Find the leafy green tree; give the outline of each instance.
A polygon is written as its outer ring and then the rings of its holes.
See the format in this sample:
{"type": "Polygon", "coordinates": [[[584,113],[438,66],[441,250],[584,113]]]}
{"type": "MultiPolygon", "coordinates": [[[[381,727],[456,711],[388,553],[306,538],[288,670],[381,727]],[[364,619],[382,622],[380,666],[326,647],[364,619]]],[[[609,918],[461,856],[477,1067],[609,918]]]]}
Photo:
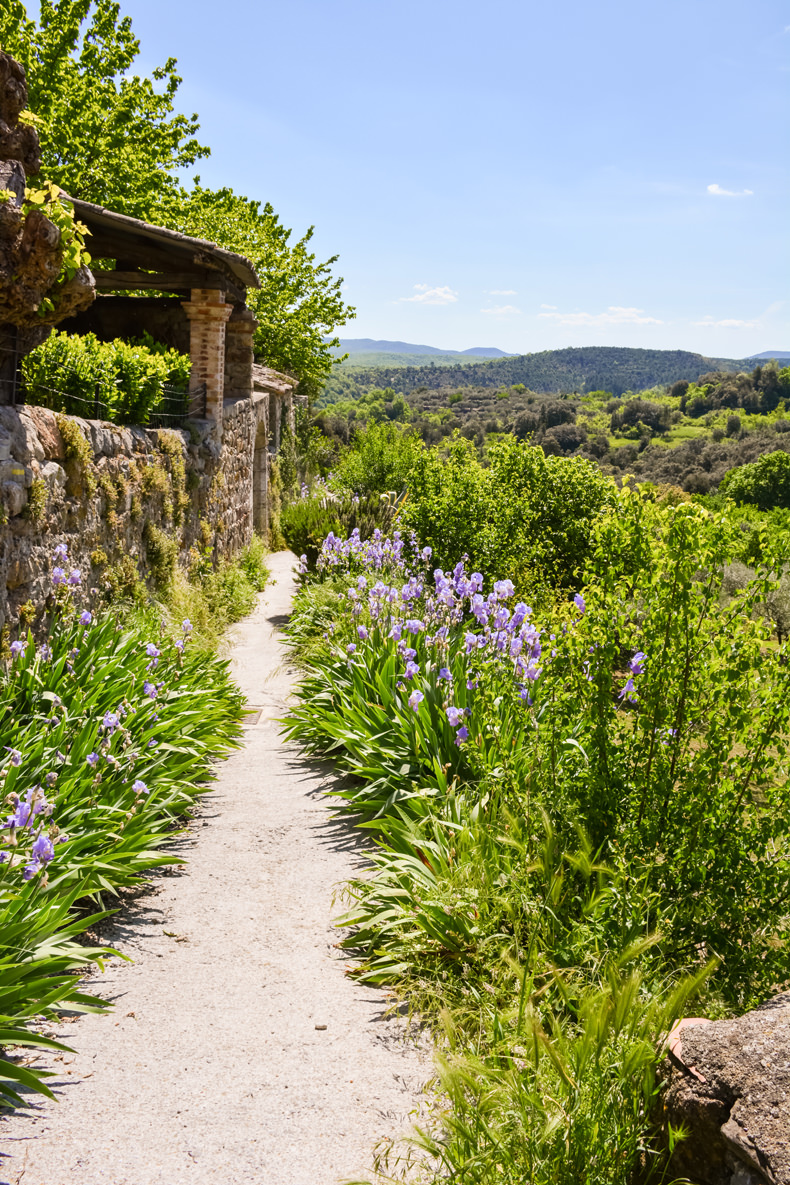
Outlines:
{"type": "Polygon", "coordinates": [[[790,508],[790,455],[782,451],[777,451],[763,456],[756,461],[731,470],[725,475],[720,484],[720,491],[726,494],[736,502],[754,504],[762,510],[768,510],[777,507],[790,508]]]}
{"type": "Polygon", "coordinates": [[[406,487],[410,472],[423,450],[422,441],[410,430],[405,431],[395,424],[372,422],[357,434],[350,449],[346,450],[334,471],[333,486],[352,491],[357,495],[382,494],[392,491],[399,494],[406,487]]]}
{"type": "Polygon", "coordinates": [[[249,303],[259,321],[255,344],[257,358],[300,379],[304,393],[315,395],[333,366],[334,329],[355,314],[341,297],[342,279],[331,274],[337,256],[320,263],[310,249],[313,227],[295,243],[270,206],[236,194],[230,188],[212,191],[197,183],[188,193],[183,187],[178,171],[210,153],[196,138],[198,118],[175,113],[174,103],[180,80],[173,57],[146,78],[130,73],[141,48],[128,18],[114,0],[41,0],[39,24],[29,18],[21,0],[7,0],[0,10],[0,45],[27,68],[30,108],[37,122],[43,150],[43,174],[74,196],[215,242],[251,259],[261,278],[261,289],[249,293],[249,303]]]}
{"type": "Polygon", "coordinates": [[[177,170],[210,153],[196,138],[197,118],[174,113],[174,100],[180,82],[174,57],[153,71],[151,79],[130,73],[140,48],[128,16],[121,17],[119,4],[108,0],[41,0],[39,24],[30,19],[21,0],[7,0],[0,9],[0,46],[23,64],[27,74],[30,109],[34,114],[42,145],[42,174],[76,197],[107,206],[133,216],[147,218],[154,204],[178,201],[180,186],[177,170]]]}
{"type": "Polygon", "coordinates": [[[261,289],[247,291],[248,303],[260,323],[255,336],[255,352],[257,358],[300,379],[303,392],[315,397],[335,361],[331,347],[340,345],[338,339],[330,336],[335,328],[355,315],[355,310],[343,302],[341,291],[343,280],[331,273],[338,256],[319,263],[309,248],[313,233],[312,226],[296,243],[291,243],[291,231],[284,227],[270,205],[252,201],[227,188],[215,192],[196,184],[189,194],[182,192],[178,203],[166,202],[157,214],[158,220],[184,233],[211,240],[250,259],[261,277],[261,289]]]}

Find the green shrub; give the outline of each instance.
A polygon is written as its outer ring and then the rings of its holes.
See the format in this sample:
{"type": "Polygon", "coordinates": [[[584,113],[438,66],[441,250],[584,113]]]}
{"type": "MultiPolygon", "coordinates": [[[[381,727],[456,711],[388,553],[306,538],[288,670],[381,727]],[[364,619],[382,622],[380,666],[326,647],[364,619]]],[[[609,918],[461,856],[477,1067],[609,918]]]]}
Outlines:
{"type": "Polygon", "coordinates": [[[72,415],[105,419],[122,424],[146,424],[160,404],[166,412],[179,414],[186,411],[186,394],[189,382],[190,358],[149,339],[138,344],[123,341],[101,342],[92,333],[81,336],[55,332],[23,359],[21,368],[28,402],[72,415]]]}
{"type": "Polygon", "coordinates": [[[351,492],[360,496],[392,492],[399,494],[406,489],[410,473],[423,448],[420,438],[411,431],[390,423],[370,423],[356,434],[349,449],[344,451],[334,469],[331,484],[334,489],[351,492]]]}
{"type": "Polygon", "coordinates": [[[732,469],[726,473],[719,486],[719,490],[738,503],[748,503],[756,505],[760,510],[770,510],[776,508],[790,509],[790,454],[783,451],[776,451],[760,457],[757,461],[732,469]]]}
{"type": "Polygon", "coordinates": [[[323,540],[331,532],[343,537],[357,528],[365,539],[377,528],[386,530],[393,519],[396,505],[385,495],[370,495],[361,498],[350,494],[338,495],[325,492],[313,496],[302,498],[285,505],[280,512],[278,524],[287,545],[297,556],[306,555],[309,569],[314,569],[323,540]]]}
{"type": "Polygon", "coordinates": [[[437,449],[425,450],[417,458],[409,479],[409,493],[401,517],[402,525],[415,531],[421,543],[433,547],[434,560],[442,566],[453,564],[465,553],[469,558],[469,567],[514,580],[522,591],[537,595],[540,591],[578,586],[590,547],[594,522],[615,499],[615,484],[602,475],[595,464],[582,458],[545,457],[542,450],[509,438],[490,447],[488,468],[481,467],[470,442],[456,440],[445,457],[437,449]]]}

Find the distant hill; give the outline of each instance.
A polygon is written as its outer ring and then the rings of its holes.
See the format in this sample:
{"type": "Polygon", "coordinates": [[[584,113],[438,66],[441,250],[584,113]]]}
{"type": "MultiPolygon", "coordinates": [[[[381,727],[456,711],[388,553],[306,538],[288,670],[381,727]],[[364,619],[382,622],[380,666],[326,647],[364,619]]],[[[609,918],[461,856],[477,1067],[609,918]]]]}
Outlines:
{"type": "Polygon", "coordinates": [[[506,352],[494,347],[475,347],[462,351],[443,350],[432,346],[395,341],[368,339],[341,339],[339,352],[354,355],[379,353],[417,356],[428,355],[438,355],[452,357],[474,356],[484,358],[496,358],[508,356],[506,352]]]}
{"type": "Polygon", "coordinates": [[[320,403],[326,404],[357,397],[370,389],[390,387],[405,395],[415,391],[472,387],[483,389],[509,387],[519,383],[537,393],[565,393],[604,390],[616,395],[686,379],[691,380],[713,370],[736,371],[749,367],[745,360],[713,358],[686,351],[637,349],[598,346],[566,349],[477,361],[469,359],[440,365],[434,356],[417,365],[392,365],[384,367],[364,367],[350,362],[329,377],[320,403]]]}
{"type": "Polygon", "coordinates": [[[749,356],[747,360],[757,362],[767,360],[775,359],[779,360],[784,359],[790,359],[790,351],[776,350],[778,351],[764,351],[761,353],[749,356]]]}

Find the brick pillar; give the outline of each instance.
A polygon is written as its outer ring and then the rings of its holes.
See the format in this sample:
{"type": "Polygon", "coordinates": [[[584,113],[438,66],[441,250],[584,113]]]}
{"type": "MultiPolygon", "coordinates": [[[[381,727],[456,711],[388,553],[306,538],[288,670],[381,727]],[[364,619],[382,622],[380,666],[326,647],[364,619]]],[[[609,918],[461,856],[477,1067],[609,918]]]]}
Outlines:
{"type": "Polygon", "coordinates": [[[253,347],[253,336],[258,323],[250,309],[236,305],[226,327],[225,380],[225,398],[249,397],[253,388],[252,368],[254,360],[253,347]]]}
{"type": "Polygon", "coordinates": [[[190,348],[191,364],[190,389],[194,390],[206,383],[206,417],[215,421],[218,437],[222,435],[222,425],[225,371],[225,343],[226,323],[232,312],[232,306],[225,303],[225,292],[212,289],[192,289],[191,300],[182,304],[190,323],[190,348]]]}

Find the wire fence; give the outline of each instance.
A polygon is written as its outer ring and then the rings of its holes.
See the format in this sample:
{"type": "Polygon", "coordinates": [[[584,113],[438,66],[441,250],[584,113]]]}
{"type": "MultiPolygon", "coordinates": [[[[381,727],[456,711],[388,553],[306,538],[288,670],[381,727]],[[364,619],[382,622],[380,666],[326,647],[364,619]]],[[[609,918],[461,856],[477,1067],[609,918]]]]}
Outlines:
{"type": "Polygon", "coordinates": [[[16,331],[4,328],[0,333],[0,405],[18,406],[29,402],[59,412],[84,418],[116,422],[127,425],[140,424],[150,428],[181,427],[189,418],[206,418],[206,384],[189,391],[177,386],[161,384],[157,400],[137,416],[131,409],[119,412],[118,388],[109,383],[91,383],[77,371],[63,366],[58,373],[62,375],[63,387],[43,383],[37,379],[32,393],[28,391],[21,363],[23,355],[20,349],[16,331]],[[92,385],[93,393],[88,397],[84,391],[92,385]]]}

